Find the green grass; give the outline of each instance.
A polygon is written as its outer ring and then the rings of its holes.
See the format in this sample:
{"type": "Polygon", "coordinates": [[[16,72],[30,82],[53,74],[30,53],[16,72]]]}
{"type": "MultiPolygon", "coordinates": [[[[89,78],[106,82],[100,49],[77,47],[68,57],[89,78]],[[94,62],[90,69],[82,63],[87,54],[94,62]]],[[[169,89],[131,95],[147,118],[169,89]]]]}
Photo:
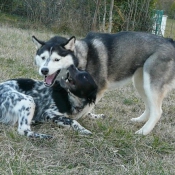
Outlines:
{"type": "MultiPolygon", "coordinates": [[[[107,92],[102,100],[96,106],[93,112],[98,113],[104,113],[107,117],[103,120],[92,120],[85,118],[78,120],[82,125],[94,133],[92,136],[81,136],[71,130],[59,128],[55,125],[48,123],[41,125],[33,126],[32,129],[38,132],[53,135],[53,138],[49,140],[31,139],[21,136],[17,134],[17,126],[11,127],[6,125],[0,124],[0,174],[7,175],[58,175],[110,175],[174,175],[175,171],[175,156],[175,132],[174,128],[175,122],[175,108],[174,104],[175,94],[174,90],[166,99],[163,104],[163,114],[161,119],[151,133],[146,136],[140,136],[133,134],[144,125],[143,123],[137,124],[130,122],[131,118],[141,115],[144,110],[144,105],[131,84],[121,89],[107,92]]],[[[25,77],[39,79],[43,79],[38,75],[38,71],[34,64],[35,48],[30,36],[35,35],[39,38],[48,39],[54,34],[46,32],[40,32],[28,29],[18,29],[5,24],[0,27],[0,82],[10,78],[25,77]]]]}

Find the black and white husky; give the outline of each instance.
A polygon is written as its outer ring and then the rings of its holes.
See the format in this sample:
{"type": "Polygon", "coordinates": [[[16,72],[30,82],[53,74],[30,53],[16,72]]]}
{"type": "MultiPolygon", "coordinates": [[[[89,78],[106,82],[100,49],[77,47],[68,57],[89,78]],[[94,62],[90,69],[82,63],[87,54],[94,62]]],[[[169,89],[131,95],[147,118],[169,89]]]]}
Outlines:
{"type": "Polygon", "coordinates": [[[43,82],[30,79],[13,79],[0,83],[0,122],[7,124],[15,124],[18,120],[18,130],[19,134],[24,135],[31,137],[49,138],[49,135],[41,134],[36,133],[31,130],[30,126],[32,121],[42,122],[50,120],[59,125],[64,126],[72,127],[76,131],[82,134],[91,134],[91,132],[83,127],[76,121],[68,117],[68,115],[75,115],[81,111],[85,106],[95,102],[97,90],[97,86],[92,78],[88,73],[84,71],[80,71],[72,65],[68,69],[66,77],[61,79],[59,83],[56,81],[52,87],[46,87],[43,82]]]}
{"type": "MultiPolygon", "coordinates": [[[[97,84],[98,88],[96,103],[100,100],[106,90],[120,86],[132,79],[135,87],[145,103],[145,112],[139,117],[130,119],[134,122],[146,122],[144,126],[135,133],[144,135],[149,134],[160,118],[162,113],[162,102],[167,93],[175,87],[175,44],[173,40],[147,33],[137,32],[120,32],[116,34],[96,33],[91,32],[84,38],[80,40],[76,40],[74,36],[69,39],[56,36],[47,42],[40,41],[33,36],[33,39],[37,46],[38,50],[35,59],[39,67],[40,65],[39,73],[48,77],[58,74],[61,69],[68,67],[72,64],[81,69],[89,72],[97,84]]],[[[78,114],[77,118],[87,114],[92,109],[94,105],[86,106],[82,112],[78,114]]],[[[55,83],[53,81],[49,83],[55,83]]]]}

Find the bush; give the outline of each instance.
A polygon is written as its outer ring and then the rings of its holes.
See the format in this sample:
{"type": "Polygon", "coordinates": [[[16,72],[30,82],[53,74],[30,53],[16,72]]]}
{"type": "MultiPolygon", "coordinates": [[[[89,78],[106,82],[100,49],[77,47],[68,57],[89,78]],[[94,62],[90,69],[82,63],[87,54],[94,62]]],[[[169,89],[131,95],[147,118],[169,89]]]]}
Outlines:
{"type": "Polygon", "coordinates": [[[173,2],[171,6],[168,14],[169,16],[169,18],[175,18],[175,2],[173,2]]]}
{"type": "MultiPolygon", "coordinates": [[[[23,17],[31,23],[29,24],[34,24],[47,27],[52,30],[56,33],[60,32],[65,34],[73,32],[73,34],[78,35],[84,35],[91,30],[104,31],[104,27],[102,30],[102,26],[105,6],[107,11],[106,15],[105,28],[107,29],[109,26],[109,14],[110,0],[106,0],[106,6],[103,1],[81,0],[72,0],[70,4],[70,0],[15,0],[0,0],[0,9],[5,12],[18,15],[23,17]]],[[[155,0],[148,1],[142,0],[119,0],[114,2],[112,26],[113,24],[112,32],[117,32],[123,30],[152,31],[152,22],[153,10],[155,6],[155,0]]]]}
{"type": "Polygon", "coordinates": [[[139,0],[119,0],[121,1],[116,1],[116,6],[119,8],[116,8],[116,12],[117,12],[114,17],[114,24],[113,26],[114,30],[119,31],[123,30],[140,31],[151,31],[152,29],[153,23],[153,19],[154,11],[157,0],[147,1],[143,0],[137,1],[139,0]]]}
{"type": "Polygon", "coordinates": [[[11,13],[13,11],[13,7],[14,1],[12,0],[0,0],[0,10],[3,12],[11,13]]]}

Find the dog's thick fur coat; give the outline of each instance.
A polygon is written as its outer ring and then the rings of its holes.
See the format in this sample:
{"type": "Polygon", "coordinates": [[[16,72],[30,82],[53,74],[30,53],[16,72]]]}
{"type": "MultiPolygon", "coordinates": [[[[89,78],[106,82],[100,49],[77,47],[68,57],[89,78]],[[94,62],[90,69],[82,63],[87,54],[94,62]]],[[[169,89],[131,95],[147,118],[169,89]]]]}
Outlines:
{"type": "MultiPolygon", "coordinates": [[[[175,45],[173,40],[147,33],[137,32],[120,32],[116,34],[98,33],[90,32],[86,37],[80,40],[75,40],[75,36],[60,45],[54,50],[55,46],[52,42],[52,49],[46,52],[41,52],[36,55],[36,60],[41,60],[41,55],[45,57],[45,62],[40,65],[40,74],[42,74],[42,70],[46,68],[48,69],[47,75],[51,75],[54,72],[62,69],[74,64],[79,68],[87,71],[91,74],[98,86],[98,91],[96,103],[100,100],[106,90],[109,89],[115,88],[124,84],[132,78],[135,87],[145,103],[145,112],[139,117],[130,119],[135,122],[146,122],[144,126],[135,133],[144,135],[149,134],[160,118],[162,113],[162,102],[167,93],[175,87],[175,45]],[[60,52],[57,52],[59,47],[72,53],[65,56],[60,55],[60,52]],[[56,56],[59,61],[53,66],[54,62],[53,57],[56,56]]],[[[76,117],[78,118],[88,113],[93,108],[92,104],[90,108],[86,106],[82,112],[76,117]]],[[[42,48],[42,43],[39,44],[42,48]]]]}

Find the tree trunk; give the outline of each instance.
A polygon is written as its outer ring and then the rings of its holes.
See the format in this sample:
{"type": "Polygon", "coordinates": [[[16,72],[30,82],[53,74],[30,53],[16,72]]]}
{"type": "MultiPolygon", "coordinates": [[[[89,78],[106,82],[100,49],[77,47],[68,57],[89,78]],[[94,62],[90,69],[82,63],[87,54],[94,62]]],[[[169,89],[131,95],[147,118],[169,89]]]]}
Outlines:
{"type": "Polygon", "coordinates": [[[105,26],[106,22],[106,0],[104,0],[104,13],[103,18],[102,31],[105,32],[106,32],[105,26]]]}
{"type": "Polygon", "coordinates": [[[111,33],[112,29],[112,15],[114,3],[114,0],[111,0],[110,6],[109,17],[109,25],[108,32],[111,33]]]}
{"type": "Polygon", "coordinates": [[[100,4],[100,0],[97,0],[96,7],[93,19],[92,24],[92,30],[95,31],[97,30],[97,16],[99,9],[100,4]]]}

